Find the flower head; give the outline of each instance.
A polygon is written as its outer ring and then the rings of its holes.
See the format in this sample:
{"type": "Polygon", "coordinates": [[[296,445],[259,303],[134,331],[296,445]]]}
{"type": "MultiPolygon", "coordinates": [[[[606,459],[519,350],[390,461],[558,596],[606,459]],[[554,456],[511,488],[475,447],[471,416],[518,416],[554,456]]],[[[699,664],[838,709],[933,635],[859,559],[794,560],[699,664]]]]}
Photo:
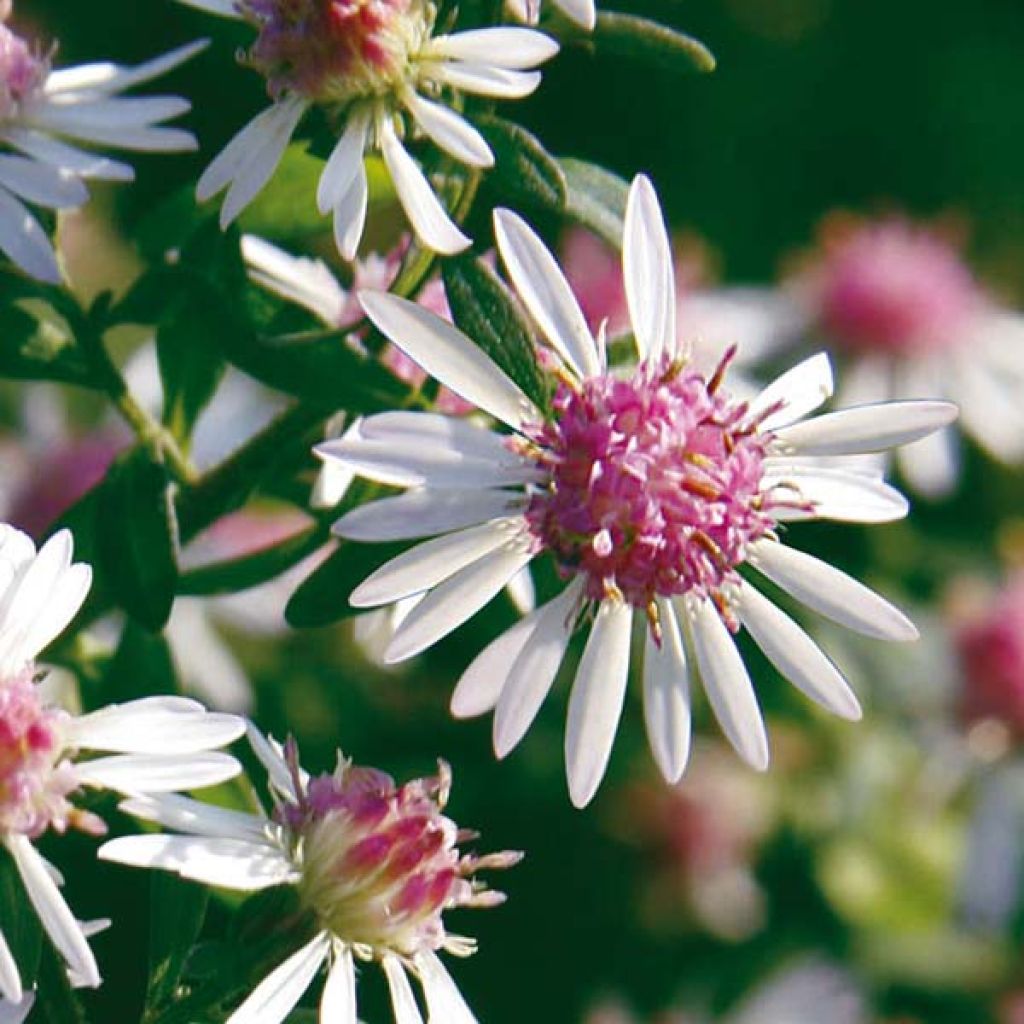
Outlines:
{"type": "Polygon", "coordinates": [[[100,857],[132,865],[162,868],[210,884],[251,891],[287,883],[296,886],[301,904],[317,922],[317,936],[273,972],[249,996],[231,1019],[277,1024],[293,1009],[325,959],[331,963],[320,1009],[324,1017],[350,1024],[356,1021],[354,958],[378,962],[385,972],[399,1024],[420,1019],[406,973],[420,979],[431,1021],[470,1024],[474,1019],[436,953],[442,950],[465,957],[476,950],[472,940],[448,933],[442,915],[455,907],[493,907],[505,899],[476,878],[478,871],[511,867],[522,857],[513,851],[478,857],[460,852],[458,844],[471,837],[443,813],[452,781],[448,766],[440,762],[436,777],[413,780],[400,786],[380,770],[357,766],[340,756],[335,772],[311,778],[299,766],[296,746],[291,740],[283,750],[250,727],[250,743],[269,773],[274,808],[270,818],[227,812],[179,796],[128,800],[124,810],[189,834],[132,836],[114,840],[101,847],[100,857]]]}
{"type": "Polygon", "coordinates": [[[393,662],[416,655],[468,619],[534,558],[549,552],[568,584],[562,593],[493,642],[466,670],[452,701],[459,716],[495,710],[495,748],[506,755],[526,732],[554,680],[577,625],[591,625],[569,704],[566,753],[570,795],[578,806],[591,800],[605,771],[626,691],[634,610],[648,621],[644,666],[645,711],[652,748],[665,777],[678,780],[687,762],[690,731],[689,677],[700,678],[727,737],[747,761],[762,770],[769,763],[767,742],[753,687],[731,635],[743,625],[782,674],[820,704],[850,719],[860,716],[858,703],[840,673],[795,621],[764,597],[747,576],[751,567],[812,608],[866,634],[904,640],[917,635],[902,613],[844,573],[782,544],[774,525],[809,517],[877,523],[905,516],[907,504],[860,456],[921,438],[953,419],[956,408],[942,402],[890,403],[807,418],[832,392],[831,368],[823,355],[805,361],[748,401],[730,395],[727,358],[708,375],[690,367],[677,338],[674,280],[667,234],[652,186],[640,176],[629,193],[623,255],[625,290],[639,359],[632,369],[610,369],[553,257],[522,219],[505,210],[494,214],[498,250],[520,298],[547,344],[544,357],[559,385],[550,410],[542,410],[468,338],[427,312],[392,295],[362,294],[365,310],[380,330],[442,383],[513,430],[502,434],[435,414],[389,413],[364,419],[356,435],[323,444],[317,450],[368,478],[409,490],[350,511],[334,526],[349,539],[377,541],[431,537],[385,564],[352,592],[352,604],[370,608],[425,594],[398,628],[384,656],[393,662]]]}
{"type": "MultiPolygon", "coordinates": [[[[72,799],[84,786],[118,791],[155,792],[195,788],[220,782],[238,773],[240,765],[230,756],[212,751],[238,737],[245,726],[234,716],[209,714],[193,701],[172,697],[147,698],[76,716],[51,701],[34,659],[76,616],[89,590],[91,571],[87,565],[71,563],[72,541],[68,531],[57,532],[37,553],[30,538],[6,525],[0,526],[0,845],[13,860],[28,896],[51,940],[82,984],[96,986],[101,979],[82,926],[73,917],[56,884],[51,870],[31,843],[50,829],[60,833],[74,827],[98,835],[106,830],[101,818],[76,806],[72,799]]],[[[23,998],[20,975],[0,929],[0,994],[15,1004],[23,998]]]]}
{"type": "Polygon", "coordinates": [[[258,35],[245,60],[264,75],[273,104],[242,129],[206,170],[196,188],[201,201],[228,189],[221,211],[222,227],[231,222],[269,181],[303,115],[314,105],[323,108],[342,133],[320,176],[316,200],[321,213],[332,215],[338,250],[345,259],[354,260],[363,231],[368,206],[368,181],[362,158],[368,149],[380,152],[414,231],[423,244],[442,253],[459,252],[471,243],[450,217],[424,173],[402,143],[401,136],[425,136],[458,162],[477,169],[493,166],[494,156],[483,136],[446,99],[462,93],[500,98],[521,98],[538,87],[541,73],[532,70],[558,52],[558,44],[543,34],[526,28],[498,27],[434,36],[436,9],[428,0],[224,0],[181,0],[208,11],[248,22],[258,35]]]}
{"type": "MultiPolygon", "coordinates": [[[[53,248],[43,229],[24,205],[24,201],[52,210],[73,209],[87,202],[86,180],[127,181],[133,177],[132,167],[77,148],[80,143],[143,151],[181,151],[196,148],[192,134],[161,124],[189,110],[189,103],[177,97],[121,98],[120,93],[168,72],[195,54],[205,43],[190,44],[131,69],[104,63],[52,70],[50,56],[34,48],[0,21],[0,141],[8,152],[0,153],[0,250],[32,277],[55,283],[61,278],[53,248]]],[[[6,20],[12,4],[0,6],[0,18],[6,20]]]]}

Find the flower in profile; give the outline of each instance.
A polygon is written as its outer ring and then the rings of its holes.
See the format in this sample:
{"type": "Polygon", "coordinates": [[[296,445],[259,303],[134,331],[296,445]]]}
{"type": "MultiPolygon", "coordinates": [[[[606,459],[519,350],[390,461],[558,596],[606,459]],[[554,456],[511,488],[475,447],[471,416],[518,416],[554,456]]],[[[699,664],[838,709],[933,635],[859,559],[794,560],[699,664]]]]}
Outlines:
{"type": "MultiPolygon", "coordinates": [[[[97,986],[101,981],[84,926],[77,922],[60,894],[53,870],[36,850],[32,842],[51,829],[61,834],[71,828],[99,835],[106,829],[99,817],[76,806],[71,798],[82,786],[143,793],[196,788],[221,782],[240,771],[235,759],[214,749],[238,738],[245,726],[234,716],[208,713],[195,701],[174,697],[150,697],[76,716],[51,702],[33,659],[61,633],[79,611],[91,583],[90,566],[72,563],[72,539],[67,530],[57,533],[37,552],[29,537],[4,524],[0,528],[0,844],[12,858],[27,895],[52,943],[64,958],[74,978],[84,985],[97,986]],[[107,756],[81,757],[94,752],[107,756]]],[[[0,930],[0,994],[16,1005],[24,995],[17,966],[0,930]]]]}
{"type": "MultiPolygon", "coordinates": [[[[580,27],[589,31],[595,27],[597,16],[595,0],[553,0],[553,5],[572,22],[580,27]]],[[[541,0],[507,0],[506,5],[510,13],[519,20],[534,26],[540,21],[541,7],[541,0]]]]}
{"type": "Polygon", "coordinates": [[[408,489],[407,493],[361,506],[341,517],[334,530],[350,540],[383,541],[432,537],[386,563],[352,592],[354,606],[383,606],[415,594],[427,594],[399,626],[385,654],[393,662],[416,655],[465,622],[531,560],[547,552],[568,584],[562,593],[491,643],[465,671],[452,701],[459,717],[494,710],[494,743],[499,757],[508,753],[525,734],[552,684],[578,624],[590,632],[569,701],[565,750],[570,796],[579,807],[591,800],[605,771],[625,696],[635,612],[647,623],[643,678],[645,712],[652,749],[665,777],[676,781],[687,763],[690,733],[689,678],[700,679],[727,737],[750,765],[768,767],[768,743],[752,684],[732,636],[743,625],[783,674],[810,697],[848,719],[860,716],[859,704],[837,669],[792,618],[761,594],[748,570],[767,578],[811,608],[867,635],[907,641],[917,633],[900,611],[842,571],[782,543],[777,524],[815,518],[881,523],[907,514],[905,499],[859,462],[859,456],[918,439],[952,420],[956,409],[945,402],[887,402],[805,419],[833,390],[827,358],[816,356],[780,377],[749,402],[733,399],[725,383],[729,357],[708,377],[691,368],[677,342],[671,253],[658,201],[650,182],[641,175],[633,183],[627,208],[623,258],[626,292],[640,360],[631,369],[610,369],[551,253],[519,216],[502,209],[494,214],[498,249],[513,284],[548,344],[544,354],[557,385],[550,411],[544,412],[464,334],[413,304],[392,295],[363,293],[361,302],[378,328],[437,379],[513,431],[509,435],[436,414],[396,412],[367,417],[356,436],[320,445],[322,458],[338,458],[365,477],[408,489]]]}
{"type": "Polygon", "coordinates": [[[228,1020],[252,1024],[279,1024],[291,1012],[325,961],[330,965],[319,1010],[322,1021],[357,1024],[355,960],[378,963],[386,976],[397,1024],[422,1022],[408,976],[420,981],[430,1020],[447,1024],[473,1024],[474,1018],[437,954],[441,950],[463,957],[476,951],[473,940],[447,932],[443,912],[456,907],[493,907],[505,899],[475,878],[478,871],[512,867],[522,854],[506,852],[482,856],[461,853],[457,845],[471,837],[444,814],[451,781],[449,766],[441,762],[436,777],[412,780],[399,787],[383,771],[354,765],[339,755],[336,771],[311,778],[299,766],[296,745],[290,740],[283,750],[250,727],[249,741],[268,773],[273,810],[269,817],[228,811],[178,796],[129,799],[122,809],[182,834],[121,837],[106,843],[99,852],[102,859],[172,871],[184,878],[242,891],[255,891],[281,885],[295,885],[301,905],[316,921],[316,935],[261,982],[228,1020]]]}
{"type": "Polygon", "coordinates": [[[162,124],[190,109],[187,100],[171,96],[124,98],[120,93],[165,74],[193,56],[206,43],[196,42],[132,68],[101,62],[52,70],[51,54],[35,48],[5,25],[12,6],[9,0],[0,5],[0,141],[11,151],[0,155],[0,249],[28,275],[53,283],[61,281],[57,260],[47,234],[25,206],[25,202],[54,211],[77,208],[88,200],[87,180],[128,181],[134,177],[131,166],[79,148],[79,144],[107,146],[133,151],[166,152],[193,150],[197,144],[189,132],[162,124]]]}
{"type": "Polygon", "coordinates": [[[367,215],[368,183],[362,157],[367,149],[381,153],[404,210],[420,242],[441,253],[455,253],[471,244],[450,216],[425,175],[401,141],[402,135],[424,135],[452,158],[472,168],[492,167],[495,157],[483,137],[456,109],[453,100],[462,94],[518,99],[536,90],[541,74],[533,69],[557,53],[558,45],[542,33],[520,27],[500,27],[434,35],[436,7],[425,0],[180,0],[208,12],[247,21],[259,35],[245,60],[265,78],[272,104],[243,128],[204,172],[196,191],[202,201],[227,188],[220,219],[223,227],[233,221],[270,179],[302,117],[313,107],[321,107],[342,133],[321,174],[316,197],[320,212],[332,215],[338,250],[347,261],[355,257],[367,215]]]}

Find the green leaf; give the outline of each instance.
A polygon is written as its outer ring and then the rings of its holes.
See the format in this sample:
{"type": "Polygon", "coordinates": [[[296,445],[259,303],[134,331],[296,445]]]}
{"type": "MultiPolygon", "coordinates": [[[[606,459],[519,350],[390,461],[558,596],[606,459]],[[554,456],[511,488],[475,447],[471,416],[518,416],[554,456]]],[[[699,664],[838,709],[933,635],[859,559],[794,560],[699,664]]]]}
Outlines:
{"type": "Polygon", "coordinates": [[[704,44],[695,38],[656,22],[634,15],[611,11],[600,11],[591,37],[599,53],[641,61],[648,67],[658,67],[675,72],[709,72],[714,70],[717,61],[704,44]]]}
{"type": "Polygon", "coordinates": [[[61,957],[48,942],[43,948],[40,962],[39,979],[36,995],[36,1002],[32,1020],[54,1024],[86,1024],[87,1019],[71,986],[66,966],[61,957]]]}
{"type": "Polygon", "coordinates": [[[149,975],[145,1003],[146,1008],[144,1020],[173,999],[180,983],[184,968],[203,926],[209,901],[209,892],[204,886],[183,882],[175,876],[155,871],[151,878],[149,958],[149,975]]]}
{"type": "Polygon", "coordinates": [[[313,628],[327,625],[358,613],[360,609],[353,608],[348,601],[351,593],[368,575],[408,546],[400,543],[374,544],[361,544],[342,541],[336,551],[325,561],[298,587],[285,608],[285,616],[288,622],[297,628],[313,628]]]}
{"type": "Polygon", "coordinates": [[[566,203],[567,187],[563,172],[555,158],[550,155],[536,137],[519,125],[494,117],[477,120],[477,126],[495,154],[495,165],[486,179],[490,186],[513,205],[526,204],[562,211],[566,203]]]}
{"type": "Polygon", "coordinates": [[[542,411],[549,410],[550,396],[537,362],[537,356],[530,329],[511,293],[495,272],[483,263],[470,257],[445,260],[442,271],[446,292],[455,324],[472,340],[505,372],[542,411]]]}
{"type": "Polygon", "coordinates": [[[88,366],[78,350],[73,337],[66,324],[48,307],[43,307],[39,313],[16,305],[3,304],[0,308],[0,376],[24,380],[53,380],[87,387],[94,386],[88,366]]]}
{"type": "Polygon", "coordinates": [[[120,457],[111,468],[101,494],[98,524],[100,553],[113,599],[145,628],[155,631],[161,629],[169,616],[176,586],[178,534],[173,498],[173,487],[164,466],[154,461],[144,449],[136,449],[120,457]]]}
{"type": "Polygon", "coordinates": [[[317,209],[314,199],[325,162],[307,152],[305,141],[289,144],[271,179],[254,200],[240,215],[239,224],[244,231],[265,237],[281,240],[305,237],[325,230],[330,224],[317,209]]]}
{"type": "Polygon", "coordinates": [[[578,223],[589,229],[617,249],[621,249],[624,230],[624,219],[629,186],[622,178],[610,171],[585,161],[571,158],[561,158],[559,162],[565,175],[568,187],[567,214],[578,223]]]}
{"type": "Polygon", "coordinates": [[[160,324],[156,337],[157,354],[164,395],[163,421],[180,443],[189,439],[197,418],[213,396],[226,368],[223,356],[211,323],[202,308],[191,302],[179,302],[169,317],[160,324]]]}
{"type": "Polygon", "coordinates": [[[118,647],[105,672],[100,685],[102,689],[96,696],[103,703],[115,703],[153,695],[174,694],[180,689],[170,648],[163,634],[150,632],[128,618],[125,624],[118,647]]]}

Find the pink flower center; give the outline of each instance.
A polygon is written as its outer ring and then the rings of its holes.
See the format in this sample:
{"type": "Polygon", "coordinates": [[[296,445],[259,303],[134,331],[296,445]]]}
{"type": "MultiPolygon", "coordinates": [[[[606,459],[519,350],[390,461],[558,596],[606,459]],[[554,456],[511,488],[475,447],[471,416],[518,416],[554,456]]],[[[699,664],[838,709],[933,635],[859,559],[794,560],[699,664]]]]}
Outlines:
{"type": "Polygon", "coordinates": [[[839,344],[857,351],[878,351],[893,354],[905,354],[954,347],[968,336],[962,327],[980,303],[979,289],[952,244],[934,233],[896,219],[863,226],[827,242],[822,261],[812,276],[821,327],[839,344]]]}
{"type": "Polygon", "coordinates": [[[62,733],[64,712],[43,706],[29,672],[0,684],[0,834],[23,834],[35,839],[51,826],[62,832],[71,824],[77,824],[75,810],[66,798],[78,785],[71,763],[61,759],[64,749],[62,733]]]}
{"type": "Polygon", "coordinates": [[[303,873],[300,890],[304,902],[337,937],[373,952],[391,951],[410,956],[420,950],[442,948],[447,940],[441,912],[453,906],[491,906],[504,898],[471,878],[476,869],[510,867],[519,855],[500,854],[479,858],[460,854],[456,842],[465,837],[442,812],[450,782],[450,770],[442,763],[436,778],[414,780],[398,788],[385,773],[341,762],[335,773],[310,779],[301,803],[282,811],[283,822],[300,838],[303,873]]]}
{"type": "Polygon", "coordinates": [[[5,119],[15,116],[21,103],[41,89],[49,73],[49,61],[35,55],[27,43],[4,25],[0,23],[0,118],[5,119]]]}
{"type": "Polygon", "coordinates": [[[585,380],[577,389],[562,383],[554,400],[555,419],[527,430],[536,448],[534,458],[550,473],[548,485],[534,495],[525,513],[538,544],[553,552],[564,575],[584,574],[587,596],[595,600],[616,593],[638,608],[648,609],[655,596],[669,597],[692,592],[715,596],[735,575],[735,567],[744,560],[747,545],[767,533],[772,525],[761,490],[763,460],[770,435],[758,433],[744,403],[735,401],[719,387],[725,364],[708,380],[694,371],[663,363],[654,370],[642,363],[629,380],[606,374],[585,380]]]}
{"type": "Polygon", "coordinates": [[[249,53],[249,62],[267,78],[269,91],[274,98],[288,91],[319,102],[345,103],[355,98],[390,94],[407,76],[410,57],[416,53],[432,27],[432,9],[422,0],[243,0],[243,9],[259,28],[259,37],[249,53]]]}

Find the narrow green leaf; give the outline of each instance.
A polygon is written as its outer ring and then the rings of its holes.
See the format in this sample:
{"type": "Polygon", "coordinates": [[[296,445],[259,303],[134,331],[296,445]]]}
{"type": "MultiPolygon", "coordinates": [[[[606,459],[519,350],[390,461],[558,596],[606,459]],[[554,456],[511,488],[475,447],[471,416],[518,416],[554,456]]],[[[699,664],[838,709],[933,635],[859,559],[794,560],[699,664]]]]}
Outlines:
{"type": "Polygon", "coordinates": [[[656,22],[634,15],[611,11],[600,11],[592,36],[593,42],[599,53],[641,61],[648,67],[657,67],[676,72],[709,72],[714,70],[717,61],[704,44],[695,38],[656,22]]]}
{"type": "Polygon", "coordinates": [[[128,618],[124,626],[118,647],[103,676],[100,686],[103,703],[115,703],[145,696],[175,693],[179,689],[177,677],[170,648],[163,634],[150,632],[128,618]]]}
{"type": "Polygon", "coordinates": [[[87,387],[95,386],[87,364],[76,347],[74,339],[61,319],[51,309],[47,315],[12,305],[2,304],[0,308],[0,376],[24,380],[53,380],[87,387]]]}
{"type": "Polygon", "coordinates": [[[538,139],[519,125],[494,117],[477,120],[477,126],[495,154],[495,165],[486,179],[489,186],[512,205],[526,204],[562,211],[566,202],[567,188],[564,175],[557,161],[544,148],[538,139]]]}
{"type": "Polygon", "coordinates": [[[469,256],[443,261],[442,272],[447,296],[455,323],[470,338],[505,372],[543,412],[549,408],[550,396],[537,362],[537,355],[530,329],[512,294],[494,271],[483,263],[469,256]]]}
{"type": "Polygon", "coordinates": [[[571,158],[561,158],[559,162],[565,175],[568,187],[567,214],[578,223],[589,229],[617,249],[621,249],[624,230],[624,219],[629,186],[622,178],[610,171],[585,161],[571,158]]]}
{"type": "Polygon", "coordinates": [[[200,885],[183,882],[175,876],[155,871],[151,878],[149,958],[149,976],[146,995],[144,1020],[150,1018],[160,1007],[173,1000],[181,981],[182,973],[202,928],[209,901],[209,890],[200,885]]]}
{"type": "Polygon", "coordinates": [[[140,624],[153,631],[161,629],[169,616],[176,586],[178,533],[173,500],[173,488],[165,468],[156,462],[143,449],[135,449],[119,458],[110,471],[101,495],[98,525],[100,553],[113,598],[140,624]]]}
{"type": "Polygon", "coordinates": [[[52,1024],[87,1024],[87,1018],[71,986],[66,966],[60,956],[50,944],[46,943],[43,947],[39,971],[39,982],[36,992],[36,1001],[32,1020],[52,1024]]]}

